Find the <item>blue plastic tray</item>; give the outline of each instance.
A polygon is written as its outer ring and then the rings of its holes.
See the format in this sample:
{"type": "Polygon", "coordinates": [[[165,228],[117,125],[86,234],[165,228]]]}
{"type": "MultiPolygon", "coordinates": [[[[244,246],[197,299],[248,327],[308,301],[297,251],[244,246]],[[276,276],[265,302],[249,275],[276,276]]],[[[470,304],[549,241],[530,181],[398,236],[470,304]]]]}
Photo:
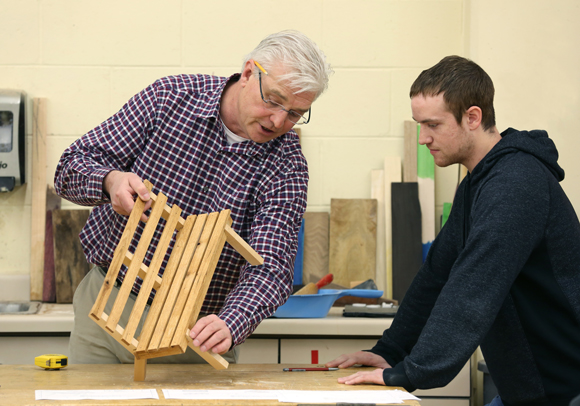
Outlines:
{"type": "Polygon", "coordinates": [[[359,289],[333,290],[335,289],[320,289],[318,294],[304,295],[291,295],[286,303],[278,308],[273,316],[279,318],[321,318],[325,317],[336,300],[344,296],[353,296],[367,298],[378,298],[383,295],[383,291],[379,290],[359,289]]]}

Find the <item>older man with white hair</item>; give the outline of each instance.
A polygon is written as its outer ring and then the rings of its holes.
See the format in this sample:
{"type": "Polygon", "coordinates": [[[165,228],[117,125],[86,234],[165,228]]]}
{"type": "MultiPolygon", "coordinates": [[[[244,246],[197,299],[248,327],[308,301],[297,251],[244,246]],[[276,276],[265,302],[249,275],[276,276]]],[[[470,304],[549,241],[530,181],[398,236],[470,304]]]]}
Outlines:
{"type": "MultiPolygon", "coordinates": [[[[242,343],[263,319],[273,314],[291,293],[294,261],[297,250],[297,236],[306,206],[308,168],[293,127],[310,122],[312,104],[326,88],[331,70],[325,56],[313,41],[297,31],[284,31],[266,37],[245,59],[241,72],[227,78],[200,74],[171,76],[159,79],[129,100],[120,111],[73,143],[62,155],[55,176],[55,186],[60,196],[80,205],[95,206],[80,236],[87,260],[95,266],[78,287],[74,297],[75,323],[70,342],[70,361],[77,363],[104,363],[133,362],[131,354],[87,317],[96,297],[137,196],[151,205],[149,193],[141,180],[147,179],[170,199],[168,204],[183,208],[182,216],[231,209],[232,228],[266,260],[262,266],[250,266],[233,248],[225,245],[201,311],[205,316],[200,318],[190,332],[195,344],[202,350],[223,354],[228,361],[236,362],[235,346],[242,343]]],[[[186,354],[160,358],[161,362],[204,362],[189,349],[186,354]]],[[[136,295],[141,287],[138,279],[131,293],[136,295]]],[[[117,280],[122,281],[127,269],[122,269],[117,280]]],[[[159,233],[154,236],[153,247],[159,240],[159,233]]],[[[150,261],[153,255],[150,250],[146,258],[150,261]]]]}

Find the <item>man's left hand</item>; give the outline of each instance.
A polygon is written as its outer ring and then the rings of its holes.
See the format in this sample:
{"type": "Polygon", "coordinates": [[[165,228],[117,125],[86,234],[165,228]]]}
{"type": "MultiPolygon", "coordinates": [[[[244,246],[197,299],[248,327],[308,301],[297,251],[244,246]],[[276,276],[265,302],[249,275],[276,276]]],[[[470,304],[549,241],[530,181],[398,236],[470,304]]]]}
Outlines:
{"type": "Polygon", "coordinates": [[[381,385],[385,385],[383,377],[383,369],[376,369],[373,371],[362,371],[346,377],[338,378],[338,382],[343,384],[352,385],[368,383],[381,385]]]}
{"type": "Polygon", "coordinates": [[[232,337],[229,329],[224,321],[214,314],[215,315],[209,315],[199,319],[190,332],[190,336],[193,340],[193,345],[199,347],[202,352],[210,350],[214,353],[218,354],[222,354],[228,351],[232,344],[232,337]]]}

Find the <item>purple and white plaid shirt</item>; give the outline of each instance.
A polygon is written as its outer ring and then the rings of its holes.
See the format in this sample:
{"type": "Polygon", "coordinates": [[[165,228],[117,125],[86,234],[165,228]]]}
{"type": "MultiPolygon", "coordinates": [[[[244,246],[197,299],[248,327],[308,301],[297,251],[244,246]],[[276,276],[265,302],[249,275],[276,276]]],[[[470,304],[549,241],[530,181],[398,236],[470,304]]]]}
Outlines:
{"type": "MultiPolygon", "coordinates": [[[[108,267],[128,218],[113,211],[110,201],[102,190],[103,179],[112,170],[129,171],[152,182],[155,194],[161,192],[169,197],[168,205],[177,205],[183,209],[182,216],[231,209],[232,228],[266,260],[262,266],[250,266],[228,243],[224,247],[201,311],[207,314],[217,314],[229,327],[235,345],[241,344],[264,318],[268,317],[288,299],[292,286],[294,261],[297,250],[297,237],[306,205],[308,177],[307,163],[301,151],[297,135],[292,131],[266,143],[261,144],[249,141],[228,145],[219,117],[220,99],[227,80],[238,80],[239,74],[228,78],[203,75],[179,75],[160,79],[135,96],[116,114],[76,141],[64,151],[55,173],[55,186],[59,195],[79,205],[95,206],[80,236],[88,262],[108,267]]],[[[153,247],[159,242],[159,229],[153,239],[153,247]]],[[[141,283],[139,279],[132,290],[137,294],[141,283]]],[[[153,252],[148,252],[145,263],[151,262],[153,252]]],[[[142,233],[145,224],[141,223],[136,233],[142,233]]],[[[123,267],[119,279],[123,278],[127,269],[123,267]]],[[[131,249],[133,253],[137,245],[134,240],[131,249]]]]}

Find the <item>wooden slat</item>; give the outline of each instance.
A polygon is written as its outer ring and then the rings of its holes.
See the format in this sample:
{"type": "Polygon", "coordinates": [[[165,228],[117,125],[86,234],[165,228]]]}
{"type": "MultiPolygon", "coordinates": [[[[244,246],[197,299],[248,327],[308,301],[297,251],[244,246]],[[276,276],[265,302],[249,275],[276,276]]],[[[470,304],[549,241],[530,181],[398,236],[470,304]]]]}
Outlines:
{"type": "MultiPolygon", "coordinates": [[[[117,277],[122,265],[138,225],[145,206],[145,202],[137,198],[120,240],[115,250],[113,258],[100,291],[90,313],[90,317],[96,321],[100,321],[100,316],[103,312],[115,283],[117,277]]],[[[146,188],[151,191],[153,185],[149,182],[145,181],[146,188]]]]}
{"type": "Polygon", "coordinates": [[[385,237],[386,253],[385,257],[386,261],[386,293],[384,296],[388,299],[392,299],[392,282],[393,278],[392,271],[392,224],[391,201],[391,184],[394,182],[401,182],[402,178],[401,161],[400,157],[396,156],[392,156],[390,157],[386,157],[384,163],[384,180],[385,184],[384,188],[385,198],[385,237]]]}
{"type": "Polygon", "coordinates": [[[150,245],[158,223],[165,206],[166,197],[162,195],[157,197],[157,204],[161,199],[163,203],[154,205],[135,252],[133,260],[125,275],[123,284],[122,284],[112,309],[106,326],[109,331],[114,331],[123,311],[135,280],[141,263],[145,257],[150,245]]]}
{"type": "Polygon", "coordinates": [[[139,340],[138,352],[145,351],[149,345],[151,338],[159,320],[161,312],[164,307],[165,301],[171,287],[174,282],[174,276],[177,268],[180,264],[181,259],[195,222],[196,216],[188,216],[181,231],[179,231],[176,237],[176,241],[169,260],[163,275],[163,279],[161,284],[157,291],[140,335],[139,340]]]}
{"type": "Polygon", "coordinates": [[[185,352],[181,348],[177,347],[171,347],[167,348],[163,348],[153,352],[145,351],[141,351],[137,350],[134,354],[143,359],[149,359],[156,358],[173,355],[183,354],[185,352]]]}
{"type": "MultiPolygon", "coordinates": [[[[191,299],[189,296],[190,291],[198,279],[198,274],[214,229],[219,213],[215,212],[208,215],[196,250],[188,269],[187,274],[184,280],[170,319],[165,331],[160,347],[164,348],[172,346],[172,341],[177,333],[180,337],[185,330],[178,330],[180,321],[182,319],[186,306],[186,301],[191,299]]],[[[185,350],[183,345],[181,350],[185,350]]]]}
{"type": "Polygon", "coordinates": [[[151,293],[155,280],[155,276],[157,276],[160,270],[173,236],[174,232],[182,211],[178,206],[174,205],[169,216],[150,264],[147,275],[143,281],[127,324],[125,327],[125,333],[122,339],[128,343],[133,339],[137,327],[151,293]]]}
{"type": "Polygon", "coordinates": [[[417,171],[418,167],[417,156],[418,149],[417,140],[417,123],[413,121],[404,121],[404,149],[403,172],[403,182],[417,182],[417,171]]]}
{"type": "Polygon", "coordinates": [[[217,370],[223,370],[228,368],[229,364],[221,355],[208,351],[204,352],[194,345],[193,346],[193,341],[190,336],[190,332],[189,328],[186,332],[186,339],[188,346],[200,356],[213,367],[217,370]]]}
{"type": "Polygon", "coordinates": [[[384,170],[371,170],[371,198],[377,199],[377,234],[375,280],[378,289],[386,292],[387,287],[386,278],[386,236],[385,215],[384,170]]]}
{"type": "MultiPolygon", "coordinates": [[[[169,205],[165,204],[161,217],[165,219],[166,220],[168,220],[172,209],[169,205]]],[[[181,217],[178,221],[176,228],[179,232],[185,224],[185,220],[181,217]]],[[[157,195],[151,192],[150,191],[150,196],[153,201],[157,201],[157,195]]]]}
{"type": "Polygon", "coordinates": [[[168,347],[170,342],[171,338],[163,339],[168,334],[166,329],[174,329],[177,324],[176,320],[171,321],[173,316],[176,302],[180,294],[182,286],[191,265],[194,256],[198,249],[198,247],[208,216],[207,214],[201,214],[194,219],[195,221],[184,252],[180,262],[173,282],[166,299],[154,333],[150,343],[148,347],[148,351],[157,351],[163,347],[168,347]]]}
{"type": "Polygon", "coordinates": [[[30,300],[35,301],[41,301],[43,292],[44,256],[44,245],[46,221],[46,192],[47,188],[46,173],[46,145],[47,137],[46,114],[46,98],[33,98],[33,105],[32,153],[32,177],[31,214],[31,234],[30,257],[30,300]]]}
{"type": "MultiPolygon", "coordinates": [[[[145,279],[149,268],[145,264],[141,263],[138,273],[138,276],[143,280],[145,279]]],[[[134,255],[130,252],[126,252],[125,257],[123,263],[127,268],[129,267],[132,261],[134,255]]],[[[157,289],[160,287],[161,283],[161,277],[157,276],[155,277],[153,289],[157,289]]]]}
{"type": "Polygon", "coordinates": [[[120,326],[118,324],[113,332],[106,330],[106,324],[110,316],[103,312],[102,312],[96,321],[102,328],[106,331],[118,342],[129,351],[132,353],[134,353],[138,345],[138,341],[134,339],[132,340],[131,344],[128,344],[123,341],[122,338],[124,331],[124,329],[120,326]]]}
{"type": "Polygon", "coordinates": [[[135,354],[134,369],[134,381],[139,382],[144,381],[146,376],[146,374],[147,360],[141,358],[136,355],[135,354]]]}
{"type": "Polygon", "coordinates": [[[230,226],[232,222],[230,215],[230,210],[223,210],[219,215],[210,240],[204,256],[194,285],[189,293],[189,297],[183,310],[183,313],[172,342],[172,346],[178,345],[185,350],[187,343],[187,338],[183,333],[192,328],[197,319],[216,267],[222,250],[226,241],[226,237],[224,231],[226,226],[230,226]]]}
{"type": "Polygon", "coordinates": [[[224,229],[226,236],[226,241],[237,251],[252,265],[261,265],[264,263],[264,259],[253,249],[229,226],[224,229]]]}

